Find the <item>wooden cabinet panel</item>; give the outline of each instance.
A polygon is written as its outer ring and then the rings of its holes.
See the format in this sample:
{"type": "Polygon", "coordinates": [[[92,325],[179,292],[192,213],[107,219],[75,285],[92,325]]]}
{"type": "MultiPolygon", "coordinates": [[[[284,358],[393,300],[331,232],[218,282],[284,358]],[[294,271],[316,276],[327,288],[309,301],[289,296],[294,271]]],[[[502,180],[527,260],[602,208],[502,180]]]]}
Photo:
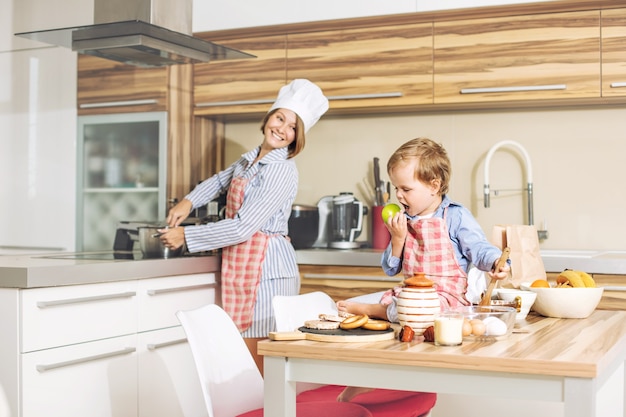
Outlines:
{"type": "Polygon", "coordinates": [[[493,101],[580,98],[596,98],[600,96],[600,44],[599,11],[574,12],[443,22],[436,22],[434,28],[434,73],[435,103],[463,103],[493,101]],[[481,91],[486,88],[496,90],[481,91]]]}
{"type": "Polygon", "coordinates": [[[279,90],[286,82],[286,37],[282,35],[259,37],[222,41],[211,38],[211,41],[255,55],[256,58],[220,61],[198,64],[194,64],[194,89],[195,115],[239,114],[254,113],[265,113],[274,101],[279,90]]]}
{"type": "Polygon", "coordinates": [[[362,28],[324,31],[312,33],[289,34],[287,46],[287,79],[306,78],[318,84],[329,98],[331,109],[349,109],[392,105],[396,106],[432,103],[432,23],[362,28]]]}
{"type": "Polygon", "coordinates": [[[626,96],[626,9],[614,9],[612,10],[602,10],[601,14],[602,38],[602,97],[626,96]]]}
{"type": "Polygon", "coordinates": [[[336,301],[367,294],[373,293],[390,289],[401,283],[403,276],[390,277],[386,275],[380,267],[367,267],[345,266],[323,265],[299,265],[299,269],[301,277],[301,294],[317,291],[321,291],[326,293],[336,301]]]}
{"type": "Polygon", "coordinates": [[[139,112],[163,111],[167,109],[168,72],[166,67],[158,68],[141,68],[87,55],[78,55],[77,95],[78,107],[78,115],[139,112]]]}

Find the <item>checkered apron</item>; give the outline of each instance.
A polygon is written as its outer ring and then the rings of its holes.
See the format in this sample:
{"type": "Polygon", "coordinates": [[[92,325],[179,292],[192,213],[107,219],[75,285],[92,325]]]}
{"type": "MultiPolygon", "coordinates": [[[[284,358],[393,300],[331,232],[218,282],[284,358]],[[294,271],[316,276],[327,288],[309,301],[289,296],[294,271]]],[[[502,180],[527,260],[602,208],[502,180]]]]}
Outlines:
{"type": "Polygon", "coordinates": [[[469,305],[469,301],[465,297],[467,286],[467,275],[458,264],[445,220],[446,210],[445,208],[443,218],[432,218],[417,220],[409,220],[407,237],[405,243],[402,271],[406,277],[411,277],[417,273],[422,272],[435,283],[436,289],[441,301],[442,309],[448,307],[455,307],[459,305],[469,305]]]}
{"type": "MultiPolygon", "coordinates": [[[[222,269],[221,273],[222,287],[222,302],[224,310],[229,314],[241,332],[249,328],[252,322],[254,306],[256,299],[262,271],[262,266],[268,242],[268,236],[258,230],[250,239],[239,244],[222,248],[222,269]]],[[[249,180],[241,177],[234,177],[231,182],[227,197],[225,214],[226,218],[232,219],[240,208],[244,197],[244,190],[249,180]]]]}

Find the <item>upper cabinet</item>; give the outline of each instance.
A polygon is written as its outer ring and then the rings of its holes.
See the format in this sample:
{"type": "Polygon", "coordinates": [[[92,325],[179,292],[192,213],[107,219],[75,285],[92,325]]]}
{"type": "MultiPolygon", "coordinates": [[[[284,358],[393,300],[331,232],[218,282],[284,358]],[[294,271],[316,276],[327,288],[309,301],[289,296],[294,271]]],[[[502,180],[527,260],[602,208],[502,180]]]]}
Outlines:
{"type": "Polygon", "coordinates": [[[614,9],[601,11],[602,39],[602,97],[626,96],[626,9],[614,9]]]}
{"type": "Polygon", "coordinates": [[[600,10],[592,11],[551,13],[442,22],[436,22],[434,28],[434,100],[435,104],[582,98],[600,98],[600,10]]]}
{"type": "Polygon", "coordinates": [[[331,109],[338,109],[412,105],[432,103],[432,23],[358,28],[289,34],[287,45],[287,79],[306,78],[318,84],[329,98],[331,109]]]}
{"type": "Polygon", "coordinates": [[[219,61],[194,65],[194,101],[195,105],[194,114],[198,116],[230,114],[265,113],[274,101],[280,88],[286,84],[286,36],[282,35],[275,36],[263,36],[233,40],[210,39],[221,45],[234,48],[255,55],[257,58],[219,61]]]}
{"type": "Polygon", "coordinates": [[[138,112],[166,111],[167,107],[168,73],[166,67],[156,68],[141,68],[101,58],[79,54],[78,59],[77,98],[79,115],[138,112]]]}

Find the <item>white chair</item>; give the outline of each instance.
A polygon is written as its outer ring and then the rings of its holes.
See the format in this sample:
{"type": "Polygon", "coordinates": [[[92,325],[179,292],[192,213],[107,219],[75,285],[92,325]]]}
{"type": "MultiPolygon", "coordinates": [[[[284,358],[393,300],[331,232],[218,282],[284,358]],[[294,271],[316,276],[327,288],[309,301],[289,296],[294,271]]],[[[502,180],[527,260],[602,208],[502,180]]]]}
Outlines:
{"type": "Polygon", "coordinates": [[[306,320],[318,319],[320,314],[325,314],[338,315],[337,305],[332,298],[324,292],[317,291],[295,296],[274,296],[272,303],[276,320],[276,330],[280,332],[287,331],[293,331],[302,326],[306,320]]]}
{"type": "MultiPolygon", "coordinates": [[[[430,411],[436,402],[436,394],[393,390],[376,389],[368,393],[357,396],[352,401],[361,404],[369,410],[373,416],[416,417],[426,417],[430,415],[430,411]]],[[[306,320],[318,319],[319,314],[337,314],[336,302],[327,294],[320,291],[292,296],[275,296],[272,302],[276,321],[277,331],[292,331],[301,327],[306,320]]],[[[325,396],[329,399],[337,397],[344,387],[336,386],[321,386],[316,384],[302,383],[297,383],[297,391],[301,398],[305,399],[309,396],[319,398],[325,396]]],[[[382,292],[351,299],[351,301],[371,303],[379,302],[382,292]]]]}
{"type": "MultiPolygon", "coordinates": [[[[176,314],[185,331],[197,369],[209,417],[263,417],[263,402],[264,396],[263,379],[234,322],[219,306],[211,304],[189,311],[180,311],[176,314]]],[[[297,402],[297,417],[312,417],[321,415],[335,417],[373,417],[365,407],[351,403],[341,403],[334,401],[297,402]]]]}

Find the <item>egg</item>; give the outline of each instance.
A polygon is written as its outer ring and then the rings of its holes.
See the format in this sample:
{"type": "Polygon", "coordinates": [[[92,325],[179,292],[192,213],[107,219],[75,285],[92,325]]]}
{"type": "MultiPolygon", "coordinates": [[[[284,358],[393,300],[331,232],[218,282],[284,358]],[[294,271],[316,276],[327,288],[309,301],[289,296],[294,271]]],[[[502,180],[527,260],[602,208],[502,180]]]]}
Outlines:
{"type": "Polygon", "coordinates": [[[475,336],[482,336],[486,331],[486,327],[483,321],[479,319],[473,319],[469,321],[472,327],[472,334],[475,336]]]}
{"type": "Polygon", "coordinates": [[[472,331],[472,326],[469,320],[465,319],[464,318],[462,329],[462,333],[463,337],[471,335],[472,331]]]}
{"type": "Polygon", "coordinates": [[[506,334],[507,330],[507,326],[505,322],[500,319],[496,317],[488,317],[483,320],[485,327],[485,334],[491,336],[500,336],[506,334]]]}

